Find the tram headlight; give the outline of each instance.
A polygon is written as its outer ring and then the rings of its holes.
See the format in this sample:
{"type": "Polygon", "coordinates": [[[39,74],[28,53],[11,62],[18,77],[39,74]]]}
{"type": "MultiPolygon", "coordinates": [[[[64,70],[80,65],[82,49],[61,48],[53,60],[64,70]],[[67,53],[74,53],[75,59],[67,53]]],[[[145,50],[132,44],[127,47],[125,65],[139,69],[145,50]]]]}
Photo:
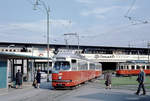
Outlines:
{"type": "Polygon", "coordinates": [[[61,80],[62,78],[62,76],[59,76],[58,79],[61,80]]]}

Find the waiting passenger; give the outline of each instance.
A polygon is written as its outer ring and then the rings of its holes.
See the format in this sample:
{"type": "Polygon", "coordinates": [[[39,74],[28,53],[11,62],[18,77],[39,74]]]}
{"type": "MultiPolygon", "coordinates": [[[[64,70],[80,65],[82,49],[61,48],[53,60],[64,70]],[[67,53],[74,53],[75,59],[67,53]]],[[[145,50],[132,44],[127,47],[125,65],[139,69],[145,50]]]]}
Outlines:
{"type": "Polygon", "coordinates": [[[36,87],[39,88],[40,87],[41,77],[40,69],[37,70],[36,81],[37,82],[36,87]]]}
{"type": "Polygon", "coordinates": [[[17,89],[19,85],[19,88],[22,88],[22,74],[19,69],[18,72],[16,74],[16,87],[17,89]]]}
{"type": "Polygon", "coordinates": [[[111,85],[112,77],[112,73],[109,71],[108,71],[105,76],[105,78],[106,82],[105,80],[106,89],[111,89],[111,85]]]}

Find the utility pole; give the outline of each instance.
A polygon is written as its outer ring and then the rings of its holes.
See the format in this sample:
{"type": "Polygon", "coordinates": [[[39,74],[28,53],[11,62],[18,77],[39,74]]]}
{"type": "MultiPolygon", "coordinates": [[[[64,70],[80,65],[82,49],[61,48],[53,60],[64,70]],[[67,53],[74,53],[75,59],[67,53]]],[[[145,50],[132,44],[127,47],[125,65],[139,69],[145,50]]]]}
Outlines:
{"type": "Polygon", "coordinates": [[[42,5],[46,12],[47,18],[47,82],[49,82],[49,59],[50,61],[49,52],[49,20],[50,10],[49,5],[46,5],[44,1],[40,0],[36,0],[36,3],[34,5],[34,10],[36,10],[36,7],[42,5]]]}
{"type": "MultiPolygon", "coordinates": [[[[68,34],[64,34],[64,36],[76,36],[78,41],[78,50],[79,52],[79,47],[80,49],[79,44],[79,35],[76,33],[66,33],[68,34]]],[[[65,39],[65,40],[67,44],[66,45],[68,44],[67,39],[65,39]]]]}
{"type": "Polygon", "coordinates": [[[65,40],[66,48],[67,49],[69,50],[68,40],[67,39],[63,39],[65,40]]]}

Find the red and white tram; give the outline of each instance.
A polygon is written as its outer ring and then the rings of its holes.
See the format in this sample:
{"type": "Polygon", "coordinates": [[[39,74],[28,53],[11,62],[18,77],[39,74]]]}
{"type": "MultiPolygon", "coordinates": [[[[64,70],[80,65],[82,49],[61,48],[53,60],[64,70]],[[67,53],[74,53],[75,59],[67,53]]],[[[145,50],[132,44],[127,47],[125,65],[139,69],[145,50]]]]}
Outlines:
{"type": "Polygon", "coordinates": [[[54,88],[61,87],[73,87],[85,82],[94,78],[95,78],[99,77],[102,73],[102,67],[100,63],[93,62],[86,59],[82,56],[78,54],[70,52],[60,52],[62,53],[58,53],[55,57],[55,59],[53,63],[52,81],[52,85],[54,88]]]}
{"type": "Polygon", "coordinates": [[[139,60],[136,60],[132,61],[128,61],[124,63],[119,63],[117,67],[116,74],[118,76],[127,76],[134,75],[138,75],[140,71],[140,67],[143,67],[144,71],[146,74],[146,75],[150,75],[150,64],[146,61],[139,60]]]}

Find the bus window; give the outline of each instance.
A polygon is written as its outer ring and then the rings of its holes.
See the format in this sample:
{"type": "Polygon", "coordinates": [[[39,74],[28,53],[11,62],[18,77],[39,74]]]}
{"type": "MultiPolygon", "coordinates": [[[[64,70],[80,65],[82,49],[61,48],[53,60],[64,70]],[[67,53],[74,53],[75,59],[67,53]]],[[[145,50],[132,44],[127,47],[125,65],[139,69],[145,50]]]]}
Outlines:
{"type": "Polygon", "coordinates": [[[133,66],[132,64],[131,69],[134,70],[135,68],[134,64],[133,66]]]}

